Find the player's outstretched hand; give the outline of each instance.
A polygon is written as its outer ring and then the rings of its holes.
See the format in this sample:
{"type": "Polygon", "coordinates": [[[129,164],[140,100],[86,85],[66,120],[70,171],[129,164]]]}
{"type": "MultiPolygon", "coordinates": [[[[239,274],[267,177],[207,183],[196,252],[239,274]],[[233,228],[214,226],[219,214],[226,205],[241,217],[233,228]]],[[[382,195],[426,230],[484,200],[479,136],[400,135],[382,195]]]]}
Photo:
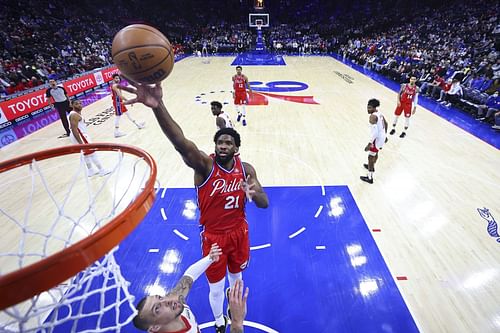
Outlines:
{"type": "Polygon", "coordinates": [[[210,259],[214,262],[217,262],[222,254],[222,249],[217,245],[219,244],[216,243],[212,244],[209,254],[210,259]]]}
{"type": "Polygon", "coordinates": [[[249,181],[250,175],[247,175],[246,181],[240,180],[240,185],[243,191],[245,192],[246,196],[246,198],[250,201],[248,202],[252,202],[252,199],[255,192],[256,191],[251,189],[255,186],[255,183],[249,183],[249,181]]]}
{"type": "Polygon", "coordinates": [[[231,312],[231,332],[243,332],[243,324],[247,311],[247,300],[249,292],[248,286],[243,293],[244,288],[244,284],[242,280],[237,280],[234,286],[230,289],[228,301],[231,312]]]}
{"type": "Polygon", "coordinates": [[[158,107],[162,101],[162,92],[161,83],[156,83],[155,85],[143,84],[135,82],[128,78],[124,76],[127,80],[130,83],[131,87],[127,86],[117,85],[117,89],[123,90],[136,95],[136,97],[128,100],[123,104],[130,105],[136,103],[141,103],[149,107],[154,108],[158,107]]]}

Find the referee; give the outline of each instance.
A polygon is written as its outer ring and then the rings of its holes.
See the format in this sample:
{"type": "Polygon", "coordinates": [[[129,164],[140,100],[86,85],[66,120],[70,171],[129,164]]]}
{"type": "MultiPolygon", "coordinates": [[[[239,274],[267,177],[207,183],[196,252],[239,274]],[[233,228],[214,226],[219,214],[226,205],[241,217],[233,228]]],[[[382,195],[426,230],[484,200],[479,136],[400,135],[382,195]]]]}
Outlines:
{"type": "Polygon", "coordinates": [[[69,125],[67,115],[71,110],[69,99],[66,90],[61,86],[57,86],[56,80],[52,79],[49,82],[49,87],[46,92],[46,97],[49,99],[51,108],[55,108],[58,112],[62,123],[66,133],[58,137],[59,138],[69,137],[70,131],[69,125]]]}

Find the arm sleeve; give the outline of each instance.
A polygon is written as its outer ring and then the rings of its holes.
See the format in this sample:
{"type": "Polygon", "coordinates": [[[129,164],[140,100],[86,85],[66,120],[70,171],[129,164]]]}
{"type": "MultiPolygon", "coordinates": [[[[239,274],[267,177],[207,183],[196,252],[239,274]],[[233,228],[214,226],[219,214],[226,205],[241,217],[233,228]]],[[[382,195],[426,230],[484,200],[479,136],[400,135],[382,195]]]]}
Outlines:
{"type": "Polygon", "coordinates": [[[193,281],[193,282],[203,274],[213,261],[208,255],[205,257],[193,264],[185,271],[184,276],[189,276],[193,281]]]}

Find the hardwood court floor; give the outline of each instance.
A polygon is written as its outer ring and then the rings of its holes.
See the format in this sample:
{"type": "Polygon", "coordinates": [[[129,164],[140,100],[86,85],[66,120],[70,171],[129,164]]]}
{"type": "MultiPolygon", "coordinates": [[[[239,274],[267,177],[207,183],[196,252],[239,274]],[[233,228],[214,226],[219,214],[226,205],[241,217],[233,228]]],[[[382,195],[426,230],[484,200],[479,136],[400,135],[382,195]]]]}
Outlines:
{"type": "MultiPolygon", "coordinates": [[[[319,105],[297,103],[271,98],[266,106],[248,106],[248,127],[236,126],[242,137],[241,158],[253,164],[263,186],[291,186],[344,185],[348,186],[370,230],[381,229],[373,235],[393,277],[405,276],[409,279],[396,282],[417,325],[422,332],[500,332],[500,289],[497,283],[500,273],[500,245],[486,230],[487,222],[480,217],[476,209],[485,206],[498,219],[500,215],[499,173],[500,155],[498,150],[419,106],[405,139],[392,135],[380,154],[373,186],[362,182],[358,178],[365,173],[366,154],[363,149],[368,139],[367,100],[375,97],[381,101],[381,109],[390,124],[397,94],[330,57],[285,57],[287,66],[247,66],[242,69],[252,82],[299,81],[308,84],[307,90],[280,94],[313,96],[319,105]],[[348,83],[339,73],[350,77],[348,83]]],[[[230,102],[225,107],[234,119],[235,113],[231,105],[231,57],[210,58],[210,64],[202,64],[201,59],[191,57],[176,63],[173,73],[163,84],[165,103],[188,137],[207,153],[213,151],[212,137],[215,131],[215,120],[211,114],[209,102],[214,99],[230,102]]],[[[138,146],[150,152],[157,161],[159,169],[158,179],[162,187],[192,187],[193,175],[159,129],[151,111],[139,104],[129,109],[133,118],[147,121],[147,129],[138,130],[124,117],[120,123],[128,135],[118,139],[113,138],[113,119],[89,128],[93,141],[121,142],[138,146]]],[[[0,161],[16,155],[69,143],[68,139],[55,139],[61,132],[61,124],[55,123],[0,150],[0,161]]],[[[105,98],[83,109],[84,117],[89,118],[111,106],[111,98],[105,98]]],[[[398,135],[404,123],[400,119],[398,135]]]]}

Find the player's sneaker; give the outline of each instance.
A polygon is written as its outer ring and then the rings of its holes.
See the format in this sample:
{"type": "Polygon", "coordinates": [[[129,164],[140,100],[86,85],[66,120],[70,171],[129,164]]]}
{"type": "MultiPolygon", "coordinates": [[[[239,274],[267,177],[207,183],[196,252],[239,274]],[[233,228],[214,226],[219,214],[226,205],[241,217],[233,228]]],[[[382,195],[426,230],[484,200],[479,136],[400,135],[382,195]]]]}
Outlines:
{"type": "Polygon", "coordinates": [[[224,316],[224,325],[220,326],[214,325],[216,333],[226,333],[226,328],[228,324],[228,317],[224,316]]]}
{"type": "Polygon", "coordinates": [[[99,171],[93,168],[89,168],[91,169],[88,169],[88,177],[92,177],[98,173],[99,171]]]}
{"type": "Polygon", "coordinates": [[[361,180],[366,182],[370,184],[373,184],[373,178],[369,178],[368,176],[360,176],[360,178],[361,180]]]}
{"type": "Polygon", "coordinates": [[[368,170],[368,164],[363,164],[363,167],[368,170]]]}
{"type": "Polygon", "coordinates": [[[240,122],[242,115],[241,113],[238,113],[237,120],[237,122],[240,122]]]}
{"type": "Polygon", "coordinates": [[[113,171],[106,169],[101,169],[99,172],[99,176],[105,176],[111,173],[113,171]]]}
{"type": "Polygon", "coordinates": [[[404,132],[402,132],[399,137],[402,138],[404,138],[406,135],[406,133],[404,132]]]}
{"type": "Polygon", "coordinates": [[[135,123],[138,129],[142,129],[145,128],[145,122],[137,122],[135,123]]]}
{"type": "Polygon", "coordinates": [[[247,126],[247,123],[245,119],[243,119],[242,124],[243,126],[247,126]]]}
{"type": "Polygon", "coordinates": [[[114,137],[117,138],[121,137],[126,135],[126,133],[118,131],[117,130],[114,134],[114,137]]]}
{"type": "Polygon", "coordinates": [[[396,133],[394,132],[396,132],[394,128],[390,131],[391,132],[388,134],[392,135],[396,133]]]}

